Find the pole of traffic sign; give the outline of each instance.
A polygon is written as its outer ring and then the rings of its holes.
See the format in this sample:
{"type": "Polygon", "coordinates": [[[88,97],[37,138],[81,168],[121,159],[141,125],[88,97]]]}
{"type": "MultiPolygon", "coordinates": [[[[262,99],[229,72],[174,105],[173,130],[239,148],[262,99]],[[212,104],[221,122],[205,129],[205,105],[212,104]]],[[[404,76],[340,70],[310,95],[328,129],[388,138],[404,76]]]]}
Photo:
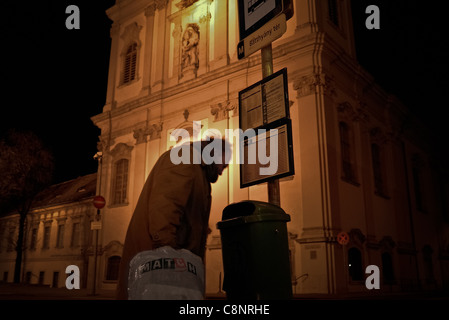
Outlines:
{"type": "MultiPolygon", "coordinates": [[[[94,259],[94,263],[93,282],[92,295],[96,295],[97,275],[97,270],[98,242],[99,230],[96,226],[95,233],[95,238],[94,259]]],[[[94,198],[94,203],[93,201],[94,206],[97,210],[95,218],[95,222],[101,221],[100,209],[104,207],[105,203],[105,199],[99,195],[94,198]]],[[[98,191],[101,195],[101,187],[102,165],[102,152],[98,152],[93,158],[98,160],[99,169],[100,173],[98,178],[99,180],[98,191]]]]}
{"type": "MultiPolygon", "coordinates": [[[[272,46],[270,42],[270,44],[262,48],[261,51],[262,77],[265,78],[273,74],[272,46]]],[[[279,179],[276,179],[268,181],[268,202],[276,205],[280,206],[280,194],[279,179]]]]}
{"type": "MultiPolygon", "coordinates": [[[[93,282],[93,286],[92,295],[96,295],[96,283],[97,269],[98,243],[98,234],[99,230],[97,229],[95,230],[96,236],[95,234],[95,239],[94,266],[93,282]]],[[[100,220],[100,209],[97,209],[97,212],[95,220],[98,221],[100,220]]]]}

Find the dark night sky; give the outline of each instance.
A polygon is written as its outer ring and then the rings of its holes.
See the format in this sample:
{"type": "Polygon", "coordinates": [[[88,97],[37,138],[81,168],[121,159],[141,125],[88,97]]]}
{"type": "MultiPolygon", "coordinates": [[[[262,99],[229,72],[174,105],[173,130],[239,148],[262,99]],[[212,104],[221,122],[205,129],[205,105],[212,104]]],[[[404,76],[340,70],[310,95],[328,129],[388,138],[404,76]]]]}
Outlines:
{"type": "Polygon", "coordinates": [[[0,41],[2,49],[0,50],[2,82],[1,88],[2,104],[2,114],[0,126],[2,132],[9,128],[29,129],[36,133],[53,152],[55,159],[55,182],[67,180],[96,171],[97,163],[92,157],[97,152],[96,145],[100,132],[92,123],[89,117],[101,113],[105,102],[110,44],[109,30],[111,22],[106,15],[105,10],[114,4],[114,0],[102,0],[66,1],[62,0],[26,1],[9,0],[0,2],[0,41]],[[66,18],[70,15],[65,13],[67,5],[76,4],[80,10],[80,30],[68,30],[65,25],[66,18]]]}
{"type": "MultiPolygon", "coordinates": [[[[110,43],[109,30],[111,22],[104,11],[114,4],[115,0],[87,0],[81,1],[49,0],[33,1],[3,0],[0,4],[0,43],[2,115],[0,119],[0,135],[10,128],[30,129],[35,132],[54,153],[56,163],[55,182],[59,182],[97,171],[97,164],[93,157],[96,151],[97,136],[101,133],[91,122],[90,117],[100,113],[105,102],[110,43]],[[80,30],[69,30],[65,28],[66,7],[73,4],[80,8],[80,30]]],[[[449,62],[449,38],[446,20],[447,11],[441,6],[442,1],[372,0],[356,0],[352,5],[358,60],[388,92],[395,94],[428,123],[433,126],[443,122],[442,116],[448,104],[444,98],[449,84],[449,62]],[[374,3],[380,7],[381,30],[366,30],[365,25],[365,7],[374,3]]]]}

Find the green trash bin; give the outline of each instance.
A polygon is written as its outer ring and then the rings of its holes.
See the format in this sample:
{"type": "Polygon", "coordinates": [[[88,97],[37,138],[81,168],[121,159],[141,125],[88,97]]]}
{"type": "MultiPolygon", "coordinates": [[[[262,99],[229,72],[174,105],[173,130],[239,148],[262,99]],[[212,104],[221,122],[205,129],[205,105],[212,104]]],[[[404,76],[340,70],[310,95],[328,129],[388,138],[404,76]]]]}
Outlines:
{"type": "Polygon", "coordinates": [[[221,234],[224,275],[223,288],[228,299],[252,299],[256,300],[283,299],[292,299],[292,289],[288,237],[286,223],[290,220],[290,216],[280,207],[269,203],[257,201],[244,201],[226,206],[222,214],[222,220],[216,224],[221,234]]]}

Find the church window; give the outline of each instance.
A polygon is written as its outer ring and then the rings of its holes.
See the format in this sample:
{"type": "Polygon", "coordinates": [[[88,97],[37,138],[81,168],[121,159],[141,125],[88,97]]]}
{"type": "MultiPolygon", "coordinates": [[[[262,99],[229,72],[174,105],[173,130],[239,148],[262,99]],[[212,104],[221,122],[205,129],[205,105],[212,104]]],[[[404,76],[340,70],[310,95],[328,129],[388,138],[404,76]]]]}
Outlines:
{"type": "Polygon", "coordinates": [[[351,280],[354,281],[362,281],[364,278],[364,272],[362,266],[362,256],[360,250],[354,247],[353,247],[348,250],[348,261],[349,275],[351,280]]]}
{"type": "Polygon", "coordinates": [[[51,227],[50,225],[46,225],[44,228],[44,232],[43,245],[42,249],[49,249],[50,241],[51,227]]]}
{"type": "Polygon", "coordinates": [[[384,284],[394,284],[395,280],[394,273],[392,257],[390,253],[386,252],[383,252],[381,256],[382,264],[382,268],[383,280],[384,284]]]}
{"type": "Polygon", "coordinates": [[[134,42],[129,45],[127,49],[124,57],[123,68],[122,83],[125,84],[129,83],[136,79],[137,71],[137,55],[138,47],[136,42],[134,42]]]}
{"type": "Polygon", "coordinates": [[[57,242],[56,247],[59,248],[63,248],[64,236],[65,229],[65,225],[64,224],[60,224],[59,226],[58,224],[57,238],[57,242]]]}
{"type": "Polygon", "coordinates": [[[121,159],[116,162],[115,167],[114,187],[113,192],[113,204],[125,204],[127,200],[127,193],[128,171],[128,167],[129,159],[121,159]]]}
{"type": "Polygon", "coordinates": [[[30,244],[30,250],[34,250],[36,249],[37,237],[38,232],[38,228],[34,227],[31,231],[30,244]]]}
{"type": "Polygon", "coordinates": [[[107,266],[106,279],[106,280],[110,280],[114,281],[118,280],[119,270],[120,263],[121,259],[121,257],[117,256],[112,256],[108,258],[107,266]]]}

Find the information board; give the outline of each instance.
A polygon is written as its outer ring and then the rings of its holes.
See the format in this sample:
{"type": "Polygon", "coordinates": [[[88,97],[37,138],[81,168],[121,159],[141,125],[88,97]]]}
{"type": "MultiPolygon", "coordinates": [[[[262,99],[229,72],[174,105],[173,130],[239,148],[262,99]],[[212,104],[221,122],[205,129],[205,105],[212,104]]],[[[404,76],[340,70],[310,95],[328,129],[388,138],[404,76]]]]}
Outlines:
{"type": "Polygon", "coordinates": [[[244,131],[251,128],[256,129],[275,122],[284,118],[289,117],[289,106],[287,73],[287,69],[285,68],[277,72],[250,86],[239,92],[239,110],[240,114],[239,121],[240,128],[244,131]]]}
{"type": "Polygon", "coordinates": [[[238,0],[239,22],[239,28],[240,40],[242,40],[255,31],[261,27],[267,22],[282,12],[283,8],[283,4],[282,0],[238,0]]]}
{"type": "Polygon", "coordinates": [[[291,121],[289,117],[289,105],[287,69],[285,68],[248,87],[239,92],[239,126],[244,134],[244,138],[240,150],[240,188],[245,187],[294,174],[293,151],[291,128],[291,121]]]}
{"type": "Polygon", "coordinates": [[[264,133],[260,133],[243,141],[243,155],[241,155],[240,174],[240,188],[242,188],[280,178],[292,175],[294,174],[293,149],[291,129],[291,119],[284,119],[282,125],[271,127],[277,131],[271,131],[267,129],[264,133]],[[276,148],[272,148],[272,143],[276,144],[276,148]],[[252,163],[251,156],[256,163],[252,163]],[[264,158],[260,157],[261,154],[265,156],[264,158]],[[258,150],[263,147],[265,150],[258,150]],[[266,174],[268,171],[270,174],[266,174]]]}

